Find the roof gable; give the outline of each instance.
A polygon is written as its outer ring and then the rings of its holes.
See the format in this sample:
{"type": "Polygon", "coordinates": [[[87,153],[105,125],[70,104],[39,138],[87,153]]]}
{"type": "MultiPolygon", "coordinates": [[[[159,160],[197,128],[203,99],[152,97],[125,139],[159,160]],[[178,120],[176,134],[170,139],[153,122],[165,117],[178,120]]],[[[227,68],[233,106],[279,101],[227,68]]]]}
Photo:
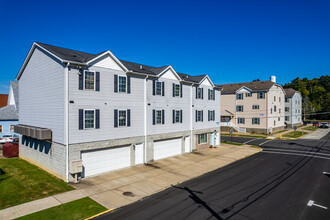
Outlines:
{"type": "Polygon", "coordinates": [[[242,93],[247,92],[251,92],[252,90],[244,86],[242,87],[235,92],[238,93],[242,93]]]}
{"type": "Polygon", "coordinates": [[[222,93],[223,94],[229,94],[236,93],[236,91],[243,87],[243,86],[249,89],[253,92],[264,91],[268,91],[275,83],[271,81],[258,81],[256,82],[237,83],[231,84],[218,85],[221,86],[223,88],[222,93]]]}
{"type": "Polygon", "coordinates": [[[122,65],[124,64],[120,64],[107,53],[90,61],[89,64],[92,66],[106,68],[123,71],[127,72],[126,71],[127,69],[122,65]]]}
{"type": "Polygon", "coordinates": [[[213,84],[209,77],[206,75],[206,77],[204,77],[200,83],[201,85],[213,87],[213,84]]]}
{"type": "Polygon", "coordinates": [[[168,66],[167,68],[160,73],[158,74],[159,78],[164,78],[168,79],[181,81],[181,78],[180,77],[171,66],[168,66]]]}

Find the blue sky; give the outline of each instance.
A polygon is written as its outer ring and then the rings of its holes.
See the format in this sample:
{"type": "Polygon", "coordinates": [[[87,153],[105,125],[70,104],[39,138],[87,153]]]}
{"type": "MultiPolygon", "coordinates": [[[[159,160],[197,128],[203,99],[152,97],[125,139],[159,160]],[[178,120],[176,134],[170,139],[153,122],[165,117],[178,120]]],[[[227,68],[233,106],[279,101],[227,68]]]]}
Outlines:
{"type": "Polygon", "coordinates": [[[312,78],[328,74],[330,70],[330,0],[294,1],[287,0],[261,1],[246,0],[238,1],[233,0],[199,1],[174,1],[170,0],[162,1],[83,1],[14,1],[0,0],[0,45],[1,55],[0,64],[0,93],[8,93],[9,80],[14,80],[32,43],[36,41],[49,44],[92,53],[98,53],[109,49],[120,59],[155,66],[172,65],[176,71],[193,75],[208,74],[215,84],[252,81],[254,79],[268,80],[270,75],[276,75],[278,82],[283,84],[290,81],[298,76],[312,78]]]}

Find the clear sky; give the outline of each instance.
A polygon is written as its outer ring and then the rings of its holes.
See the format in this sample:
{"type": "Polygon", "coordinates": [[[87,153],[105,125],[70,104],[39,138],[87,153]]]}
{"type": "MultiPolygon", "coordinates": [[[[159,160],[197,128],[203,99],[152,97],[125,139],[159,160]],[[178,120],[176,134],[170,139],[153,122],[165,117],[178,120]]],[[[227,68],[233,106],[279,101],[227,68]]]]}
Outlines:
{"type": "Polygon", "coordinates": [[[172,65],[176,71],[193,75],[208,74],[215,84],[242,82],[251,81],[255,79],[268,80],[271,75],[276,75],[279,83],[284,84],[298,76],[311,78],[329,74],[330,70],[330,0],[293,1],[288,0],[260,1],[247,0],[181,1],[140,0],[136,1],[83,1],[65,1],[55,0],[31,1],[0,0],[0,66],[0,93],[8,93],[9,81],[14,80],[31,46],[34,41],[92,53],[98,53],[109,49],[119,59],[155,66],[172,65]]]}

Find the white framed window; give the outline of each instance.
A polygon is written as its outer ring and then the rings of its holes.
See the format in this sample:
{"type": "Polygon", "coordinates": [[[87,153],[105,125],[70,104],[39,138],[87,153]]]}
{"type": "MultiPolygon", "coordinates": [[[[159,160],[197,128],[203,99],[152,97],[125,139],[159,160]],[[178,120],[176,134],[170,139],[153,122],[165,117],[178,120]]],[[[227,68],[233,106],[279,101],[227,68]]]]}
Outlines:
{"type": "Polygon", "coordinates": [[[197,116],[196,119],[197,122],[203,121],[202,118],[203,118],[203,114],[202,111],[196,111],[197,116]]]}
{"type": "Polygon", "coordinates": [[[197,99],[202,99],[203,98],[202,93],[203,92],[202,88],[197,88],[197,99]]]}
{"type": "Polygon", "coordinates": [[[10,125],[10,131],[13,132],[14,132],[14,125],[10,125]]]}
{"type": "Polygon", "coordinates": [[[84,110],[84,128],[87,129],[91,129],[95,128],[95,110],[93,109],[94,110],[90,110],[86,109],[88,110],[84,110]]]}
{"type": "Polygon", "coordinates": [[[276,96],[274,96],[274,103],[276,100],[276,96]]]}
{"type": "Polygon", "coordinates": [[[214,97],[214,90],[209,90],[209,100],[215,100],[214,97]]]}
{"type": "Polygon", "coordinates": [[[245,124],[245,118],[238,118],[238,124],[245,124]]]}
{"type": "Polygon", "coordinates": [[[289,112],[289,107],[285,107],[285,112],[289,112]]]}
{"type": "Polygon", "coordinates": [[[265,93],[263,92],[258,92],[258,94],[257,98],[260,99],[264,99],[265,97],[265,93]]]}
{"type": "Polygon", "coordinates": [[[158,95],[162,95],[162,82],[156,81],[155,84],[155,94],[158,95]]]}
{"type": "Polygon", "coordinates": [[[175,84],[174,87],[174,95],[175,97],[179,97],[180,95],[180,84],[175,84]]]}
{"type": "Polygon", "coordinates": [[[198,134],[198,144],[204,144],[208,142],[207,137],[207,133],[203,133],[205,134],[198,134]]]}
{"type": "Polygon", "coordinates": [[[208,118],[209,120],[207,121],[215,121],[215,110],[209,110],[208,113],[208,118]]]}
{"type": "Polygon", "coordinates": [[[240,93],[236,94],[236,99],[239,100],[243,100],[243,93],[240,93]]]}
{"type": "Polygon", "coordinates": [[[252,97],[252,93],[248,92],[250,93],[246,93],[246,97],[252,97]]]}
{"type": "Polygon", "coordinates": [[[0,133],[4,132],[3,131],[3,125],[0,125],[0,133]]]}
{"type": "Polygon", "coordinates": [[[119,127],[123,127],[127,126],[127,110],[118,110],[118,125],[119,127]]]}
{"type": "Polygon", "coordinates": [[[279,113],[281,113],[281,108],[279,108],[279,113]]]}
{"type": "Polygon", "coordinates": [[[236,107],[236,111],[239,112],[243,112],[243,105],[237,105],[236,107]]]}
{"type": "Polygon", "coordinates": [[[289,102],[289,100],[286,96],[285,98],[285,102],[289,102]]]}
{"type": "Polygon", "coordinates": [[[125,76],[118,76],[118,90],[119,92],[126,93],[127,79],[127,77],[125,76]]]}
{"type": "Polygon", "coordinates": [[[276,104],[274,107],[274,112],[278,111],[277,110],[276,104]]]}
{"type": "Polygon", "coordinates": [[[289,116],[285,116],[285,121],[289,121],[289,116]]]}
{"type": "Polygon", "coordinates": [[[252,109],[259,109],[259,105],[254,105],[253,104],[252,109]]]}
{"type": "Polygon", "coordinates": [[[175,110],[174,113],[175,114],[174,117],[174,123],[180,123],[181,121],[180,114],[181,116],[180,111],[181,110],[175,110]]]}
{"type": "Polygon", "coordinates": [[[155,123],[158,124],[162,124],[162,110],[156,110],[155,113],[155,123]]]}
{"type": "Polygon", "coordinates": [[[260,118],[252,118],[252,124],[258,124],[259,126],[260,122],[260,118]]]}
{"type": "Polygon", "coordinates": [[[85,70],[84,79],[85,90],[95,90],[95,72],[91,71],[89,71],[85,70]]]}
{"type": "Polygon", "coordinates": [[[281,102],[281,97],[279,97],[279,102],[281,102]]]}
{"type": "Polygon", "coordinates": [[[278,121],[280,121],[280,117],[278,117],[278,121]]]}

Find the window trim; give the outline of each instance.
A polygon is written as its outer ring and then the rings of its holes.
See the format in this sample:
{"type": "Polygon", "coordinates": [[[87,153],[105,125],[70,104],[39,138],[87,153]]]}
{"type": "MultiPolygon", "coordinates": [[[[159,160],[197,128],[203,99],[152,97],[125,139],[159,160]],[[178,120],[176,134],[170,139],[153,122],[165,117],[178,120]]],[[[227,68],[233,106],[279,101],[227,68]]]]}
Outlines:
{"type": "Polygon", "coordinates": [[[175,84],[174,82],[174,97],[181,97],[181,85],[179,84],[175,84]],[[178,95],[176,94],[177,90],[178,87],[178,95]]]}
{"type": "Polygon", "coordinates": [[[257,104],[253,104],[255,105],[252,105],[252,109],[255,110],[259,110],[260,108],[261,107],[257,104]],[[257,108],[256,109],[256,107],[257,107],[257,108]]]}
{"type": "Polygon", "coordinates": [[[118,127],[127,127],[127,109],[116,109],[118,110],[118,114],[117,119],[118,127]],[[120,125],[119,121],[120,121],[119,117],[120,111],[125,111],[126,115],[125,116],[125,125],[120,125]]]}
{"type": "Polygon", "coordinates": [[[245,118],[243,117],[238,117],[238,119],[237,123],[240,124],[245,124],[245,118]],[[243,122],[240,122],[240,120],[241,118],[243,122]]]}
{"type": "Polygon", "coordinates": [[[260,125],[260,118],[256,117],[253,117],[252,120],[252,124],[255,125],[260,125]],[[253,120],[257,120],[257,123],[253,123],[256,122],[253,120]]]}
{"type": "Polygon", "coordinates": [[[174,115],[175,113],[174,118],[175,119],[174,122],[175,124],[180,123],[181,123],[181,110],[174,110],[174,115]],[[177,115],[178,117],[178,122],[177,119],[177,115]]]}
{"type": "Polygon", "coordinates": [[[209,94],[210,92],[209,99],[210,100],[215,100],[215,97],[214,99],[215,94],[214,89],[209,89],[209,94]]]}
{"type": "Polygon", "coordinates": [[[244,109],[243,105],[236,105],[236,112],[244,112],[244,109]],[[239,111],[239,107],[242,107],[241,111],[239,111]]]}
{"type": "Polygon", "coordinates": [[[14,132],[14,126],[16,125],[10,125],[10,132],[14,132]]]}
{"type": "Polygon", "coordinates": [[[84,70],[83,80],[83,84],[84,86],[83,85],[84,90],[96,91],[96,71],[86,70],[84,70]],[[94,76],[94,89],[87,89],[86,86],[86,72],[92,72],[94,76]]]}
{"type": "Polygon", "coordinates": [[[3,125],[0,125],[0,133],[3,133],[3,125]]]}
{"type": "Polygon", "coordinates": [[[258,99],[265,99],[265,92],[258,92],[257,100],[258,99]],[[260,97],[261,95],[262,93],[262,98],[260,97]]]}
{"type": "Polygon", "coordinates": [[[209,143],[208,142],[208,134],[207,133],[204,133],[196,135],[199,137],[197,137],[198,141],[197,139],[198,145],[209,143]],[[203,140],[206,142],[201,142],[201,135],[206,135],[206,140],[203,140]]]}
{"type": "Polygon", "coordinates": [[[202,110],[196,110],[197,112],[196,111],[197,115],[197,122],[203,122],[203,115],[202,110]]]}
{"type": "Polygon", "coordinates": [[[247,94],[244,96],[248,97],[252,97],[252,92],[248,92],[244,94],[247,94]]]}
{"type": "Polygon", "coordinates": [[[84,112],[83,117],[83,129],[86,130],[90,130],[95,129],[96,125],[96,109],[83,109],[84,112]],[[85,114],[86,111],[92,111],[94,112],[93,116],[94,114],[93,123],[93,127],[91,128],[86,128],[86,124],[85,126],[86,122],[85,116],[86,112],[85,114]]]}
{"type": "Polygon", "coordinates": [[[117,89],[118,93],[127,93],[127,76],[122,76],[118,75],[118,81],[117,85],[118,89],[117,87],[118,91],[117,89]],[[121,91],[120,91],[119,87],[120,89],[120,77],[125,78],[125,92],[121,91]]]}

